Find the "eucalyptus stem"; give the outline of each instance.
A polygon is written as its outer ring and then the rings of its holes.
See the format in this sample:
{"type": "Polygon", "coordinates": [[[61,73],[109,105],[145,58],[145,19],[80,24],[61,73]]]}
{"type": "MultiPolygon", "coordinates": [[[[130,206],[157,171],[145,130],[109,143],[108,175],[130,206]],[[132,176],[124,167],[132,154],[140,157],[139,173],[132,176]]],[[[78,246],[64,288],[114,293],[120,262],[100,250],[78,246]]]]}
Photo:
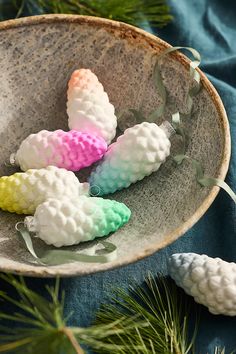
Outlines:
{"type": "Polygon", "coordinates": [[[69,340],[75,350],[77,354],[85,354],[84,350],[81,347],[75,337],[72,331],[69,327],[63,327],[61,330],[62,333],[66,335],[66,336],[69,340]]]}

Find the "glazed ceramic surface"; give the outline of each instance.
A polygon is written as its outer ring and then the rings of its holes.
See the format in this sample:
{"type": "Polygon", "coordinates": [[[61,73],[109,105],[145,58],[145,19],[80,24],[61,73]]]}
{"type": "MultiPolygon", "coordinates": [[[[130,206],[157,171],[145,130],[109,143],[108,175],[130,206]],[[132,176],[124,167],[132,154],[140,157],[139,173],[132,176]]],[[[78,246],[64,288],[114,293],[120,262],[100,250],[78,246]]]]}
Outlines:
{"type": "MultiPolygon", "coordinates": [[[[10,175],[18,169],[4,165],[12,152],[16,151],[22,140],[30,134],[42,130],[68,129],[68,120],[66,112],[66,99],[67,83],[73,71],[78,68],[89,68],[95,72],[108,94],[111,102],[116,108],[117,113],[126,108],[143,109],[144,114],[148,114],[162,102],[153,84],[153,70],[158,52],[170,46],[158,38],[131,26],[107,20],[88,17],[61,15],[49,15],[4,22],[0,23],[0,80],[1,84],[0,101],[0,139],[1,143],[0,156],[1,162],[0,175],[10,175]]],[[[191,164],[185,162],[178,168],[170,157],[156,173],[129,187],[108,197],[124,203],[133,211],[130,222],[108,238],[118,247],[118,259],[108,264],[94,264],[76,263],[52,267],[43,267],[31,263],[31,258],[15,231],[15,223],[24,217],[0,211],[0,270],[34,276],[53,276],[58,274],[62,276],[81,275],[102,271],[133,262],[151,254],[174,241],[191,227],[206,211],[218,193],[218,188],[201,188],[196,182],[191,164]]],[[[202,162],[207,175],[224,178],[228,168],[230,152],[230,139],[228,122],[223,105],[217,93],[205,76],[201,73],[203,88],[194,100],[193,115],[186,123],[190,138],[187,153],[202,162]]],[[[168,101],[165,116],[158,120],[158,125],[165,119],[170,120],[170,114],[178,110],[186,112],[185,102],[189,86],[188,61],[182,54],[174,54],[165,59],[161,65],[161,70],[168,93],[168,101]]],[[[178,151],[178,137],[171,137],[172,143],[172,155],[178,151]]],[[[81,181],[87,179],[88,171],[79,173],[81,181]]],[[[45,247],[42,241],[34,240],[37,247],[42,249],[45,247]]],[[[80,249],[88,247],[85,243],[80,249]]]]}

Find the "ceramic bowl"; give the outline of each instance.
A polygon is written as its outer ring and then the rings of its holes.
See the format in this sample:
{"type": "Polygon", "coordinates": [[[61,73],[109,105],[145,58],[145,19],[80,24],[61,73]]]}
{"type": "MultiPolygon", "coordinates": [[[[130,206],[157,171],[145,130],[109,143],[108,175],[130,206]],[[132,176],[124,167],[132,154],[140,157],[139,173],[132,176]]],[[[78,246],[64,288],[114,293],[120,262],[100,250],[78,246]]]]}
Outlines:
{"type": "MultiPolygon", "coordinates": [[[[67,129],[66,100],[67,83],[72,72],[78,68],[90,68],[95,72],[102,83],[117,111],[129,108],[143,109],[144,114],[148,114],[161,103],[153,81],[153,71],[157,54],[169,46],[166,42],[144,31],[122,23],[92,17],[61,15],[48,15],[9,21],[0,23],[0,80],[1,84],[0,101],[0,158],[1,162],[0,175],[10,175],[17,170],[4,164],[9,158],[10,153],[15,151],[23,139],[29,135],[42,129],[67,129]]],[[[59,275],[63,276],[82,275],[110,269],[132,263],[152,254],[171,243],[192,227],[207,210],[217,195],[218,188],[201,188],[196,181],[191,164],[186,162],[178,168],[171,158],[155,173],[125,190],[115,193],[112,198],[126,203],[132,211],[132,217],[129,223],[109,238],[118,248],[118,256],[115,261],[104,264],[73,263],[54,267],[44,267],[33,264],[22,242],[16,234],[15,225],[23,217],[0,211],[0,270],[27,275],[45,277],[59,275]]],[[[228,168],[230,153],[230,137],[228,121],[223,105],[215,89],[201,71],[202,90],[194,100],[193,116],[185,122],[189,135],[188,154],[202,162],[207,175],[224,179],[228,168]]],[[[165,119],[170,120],[170,113],[176,110],[186,112],[186,97],[189,85],[189,60],[182,54],[176,53],[164,59],[161,69],[168,95],[167,109],[164,117],[159,118],[158,124],[165,119]]],[[[176,153],[177,137],[172,137],[172,153],[176,153]]],[[[43,248],[45,244],[36,240],[36,246],[43,248]]],[[[85,178],[82,172],[81,179],[85,178]]]]}

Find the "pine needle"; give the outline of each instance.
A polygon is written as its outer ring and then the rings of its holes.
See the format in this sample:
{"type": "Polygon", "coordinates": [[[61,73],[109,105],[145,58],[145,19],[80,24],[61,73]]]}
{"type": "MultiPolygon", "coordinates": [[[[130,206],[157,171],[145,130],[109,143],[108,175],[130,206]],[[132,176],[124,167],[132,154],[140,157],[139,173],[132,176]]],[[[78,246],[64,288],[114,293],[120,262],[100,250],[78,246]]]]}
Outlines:
{"type": "MultiPolygon", "coordinates": [[[[13,298],[0,290],[0,299],[16,307],[17,312],[13,313],[0,312],[0,353],[25,354],[65,354],[82,354],[86,353],[82,345],[90,346],[96,353],[123,354],[194,354],[194,344],[197,332],[197,320],[193,327],[189,323],[189,317],[192,306],[187,296],[171,281],[160,276],[156,278],[150,274],[146,279],[144,284],[130,286],[130,292],[115,289],[113,301],[110,305],[104,305],[97,315],[96,323],[92,326],[87,328],[73,327],[68,327],[63,311],[65,294],[59,290],[59,279],[57,279],[54,287],[46,287],[48,294],[48,299],[42,297],[28,287],[23,278],[18,278],[11,275],[0,274],[0,278],[12,286],[18,295],[13,298]],[[193,333],[189,340],[189,332],[193,333]]],[[[225,354],[225,349],[216,346],[214,354],[225,354]]]]}
{"type": "MultiPolygon", "coordinates": [[[[103,306],[97,316],[96,324],[108,324],[112,321],[122,318],[131,318],[135,316],[137,321],[144,321],[150,325],[142,328],[132,328],[124,333],[117,335],[110,336],[106,339],[110,344],[125,345],[123,349],[114,353],[125,354],[145,353],[150,354],[154,353],[167,354],[182,354],[193,353],[193,346],[197,332],[197,320],[194,328],[191,339],[188,339],[189,325],[190,304],[186,302],[187,296],[178,290],[174,283],[161,277],[155,278],[149,274],[143,286],[131,286],[129,294],[123,290],[116,291],[112,304],[103,306]]],[[[109,353],[105,348],[101,348],[97,353],[109,353]]]]}
{"type": "Polygon", "coordinates": [[[0,298],[15,307],[16,313],[0,312],[0,353],[25,354],[29,353],[36,354],[76,354],[84,354],[83,344],[90,347],[97,353],[122,354],[187,354],[193,353],[193,346],[196,335],[196,324],[192,334],[192,339],[187,338],[190,330],[189,319],[190,307],[186,300],[188,298],[182,291],[178,290],[174,283],[161,277],[155,278],[150,274],[143,285],[135,285],[130,287],[130,293],[123,290],[116,290],[112,303],[103,307],[98,314],[96,323],[89,328],[69,327],[63,312],[64,302],[64,294],[59,291],[59,280],[57,279],[54,287],[46,287],[48,294],[48,299],[44,298],[29,288],[22,278],[1,274],[0,278],[11,285],[18,295],[13,298],[5,293],[0,292],[0,298]]]}
{"type": "Polygon", "coordinates": [[[172,19],[169,7],[166,0],[108,0],[49,0],[14,0],[14,1],[0,2],[0,12],[1,20],[8,19],[12,17],[18,17],[30,15],[53,13],[76,14],[102,17],[121,21],[138,26],[142,26],[148,22],[150,22],[153,27],[163,27],[169,23],[172,19]]]}
{"type": "Polygon", "coordinates": [[[28,353],[37,354],[65,354],[84,354],[85,352],[81,345],[88,345],[95,349],[106,348],[107,352],[114,353],[118,350],[121,350],[125,346],[108,343],[106,341],[106,336],[123,335],[127,329],[128,332],[135,327],[146,327],[147,323],[136,323],[134,319],[120,318],[119,320],[111,321],[109,324],[95,325],[88,328],[68,327],[67,324],[68,316],[66,319],[63,312],[64,304],[64,294],[59,294],[59,279],[57,279],[54,287],[46,287],[48,294],[48,300],[42,297],[28,287],[23,278],[17,278],[11,275],[0,274],[0,278],[12,286],[16,292],[18,296],[13,298],[5,293],[0,292],[0,299],[1,299],[15,307],[16,311],[15,313],[0,312],[0,353],[24,354],[28,353]]]}
{"type": "MultiPolygon", "coordinates": [[[[226,354],[226,352],[225,348],[222,348],[218,346],[216,348],[215,346],[214,354],[226,354]]],[[[236,350],[233,351],[228,354],[235,354],[236,352],[236,350]]]]}

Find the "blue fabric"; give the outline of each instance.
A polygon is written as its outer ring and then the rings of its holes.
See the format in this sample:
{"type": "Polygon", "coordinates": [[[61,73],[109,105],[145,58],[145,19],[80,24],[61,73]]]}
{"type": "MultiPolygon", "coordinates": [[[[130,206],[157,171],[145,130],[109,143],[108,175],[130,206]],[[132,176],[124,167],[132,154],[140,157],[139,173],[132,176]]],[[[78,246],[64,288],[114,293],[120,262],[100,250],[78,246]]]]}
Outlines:
{"type": "MultiPolygon", "coordinates": [[[[90,325],[99,306],[105,300],[107,290],[112,286],[117,285],[127,288],[130,278],[135,277],[141,284],[147,271],[162,271],[166,274],[166,259],[174,252],[189,252],[204,253],[214,257],[218,256],[228,261],[236,261],[236,238],[235,205],[224,192],[220,192],[213,205],[194,227],[176,242],[152,256],[132,265],[109,272],[82,277],[63,279],[62,285],[66,292],[66,313],[74,311],[70,324],[76,326],[86,326],[90,325]]],[[[201,67],[215,86],[221,96],[227,111],[230,123],[232,138],[232,158],[227,180],[231,187],[236,189],[236,153],[234,143],[236,136],[236,49],[235,43],[236,35],[236,3],[232,0],[169,0],[171,10],[174,16],[174,21],[165,28],[156,32],[158,36],[173,45],[190,46],[196,48],[201,54],[203,58],[201,67]]],[[[235,334],[236,318],[230,318],[210,315],[203,307],[199,332],[197,353],[207,354],[213,354],[215,345],[226,346],[226,354],[236,348],[236,338],[235,334]]],[[[45,295],[44,285],[52,282],[51,280],[30,279],[31,286],[45,295]]]]}

